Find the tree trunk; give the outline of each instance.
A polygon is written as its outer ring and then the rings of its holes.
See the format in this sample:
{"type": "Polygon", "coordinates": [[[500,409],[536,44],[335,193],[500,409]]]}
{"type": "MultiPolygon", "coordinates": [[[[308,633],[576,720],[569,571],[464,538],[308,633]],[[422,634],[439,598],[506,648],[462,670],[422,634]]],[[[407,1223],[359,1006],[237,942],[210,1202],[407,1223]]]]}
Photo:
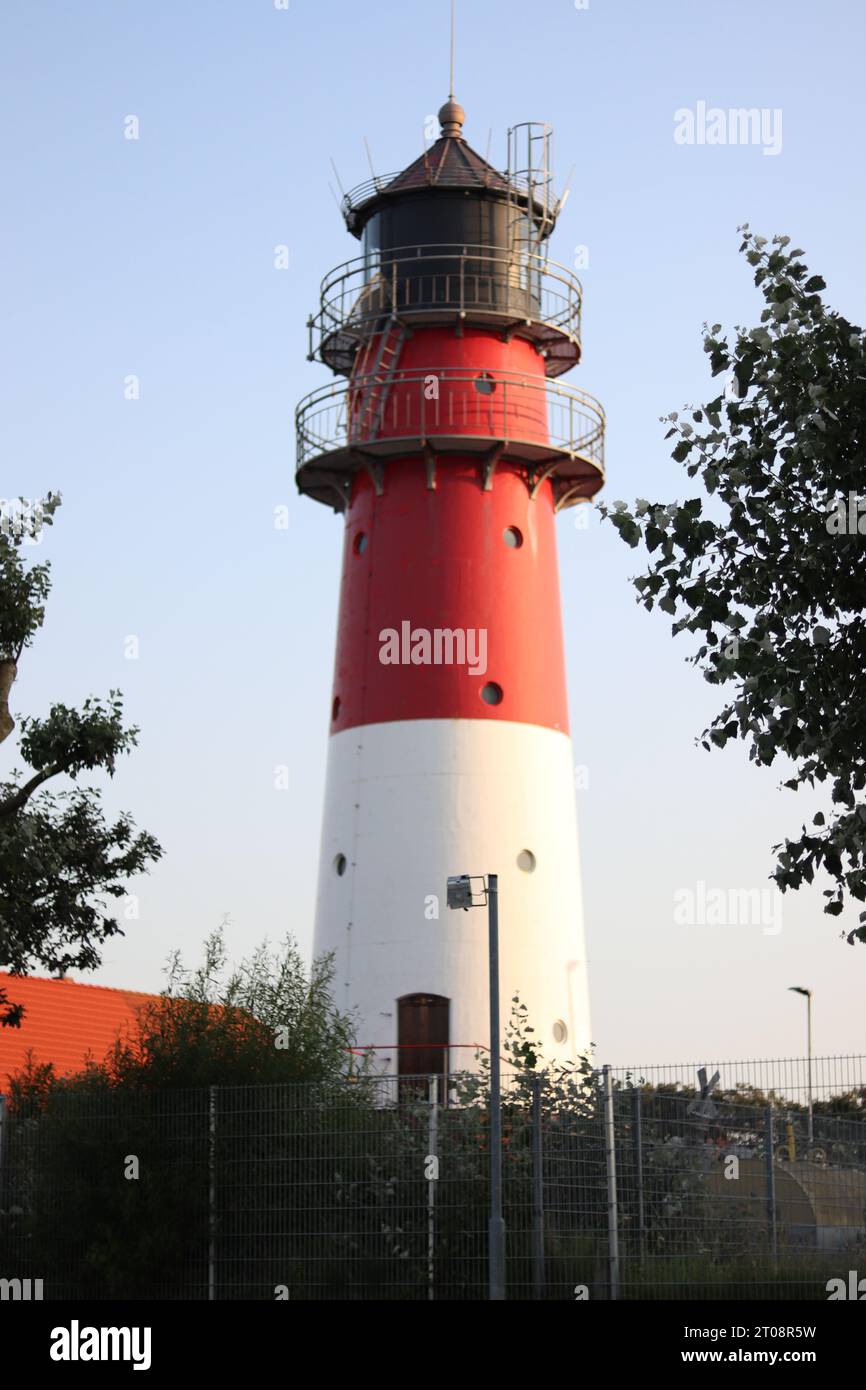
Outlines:
{"type": "Polygon", "coordinates": [[[8,701],[11,689],[17,674],[17,664],[10,658],[0,658],[0,742],[4,741],[14,729],[15,725],[9,711],[8,701]]]}

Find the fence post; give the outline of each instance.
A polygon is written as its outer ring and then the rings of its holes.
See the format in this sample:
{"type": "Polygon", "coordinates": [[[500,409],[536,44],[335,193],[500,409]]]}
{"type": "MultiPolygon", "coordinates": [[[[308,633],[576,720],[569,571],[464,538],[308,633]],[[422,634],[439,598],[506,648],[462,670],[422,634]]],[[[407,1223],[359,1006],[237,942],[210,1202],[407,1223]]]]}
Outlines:
{"type": "Polygon", "coordinates": [[[604,1095],[606,1172],[607,1183],[609,1296],[611,1300],[617,1300],[619,1295],[619,1266],[618,1219],[615,1144],[615,1133],[612,1076],[610,1065],[605,1065],[603,1069],[604,1095]]]}
{"type": "Polygon", "coordinates": [[[773,1260],[777,1260],[777,1238],[774,1161],[774,1130],[772,1105],[768,1105],[766,1109],[765,1129],[766,1133],[766,1153],[765,1157],[767,1190],[767,1214],[773,1260]]]}
{"type": "MultiPolygon", "coordinates": [[[[437,1177],[431,1176],[427,1178],[428,1196],[428,1301],[435,1299],[434,1279],[435,1229],[435,1194],[437,1177]]],[[[430,1074],[428,1081],[428,1148],[427,1161],[437,1158],[438,1132],[438,1091],[439,1079],[437,1075],[430,1074]]]]}
{"type": "Polygon", "coordinates": [[[543,1076],[534,1074],[530,1079],[532,1092],[532,1247],[533,1286],[535,1300],[541,1300],[544,1295],[545,1273],[544,1248],[543,1157],[541,1095],[543,1076]]]}
{"type": "Polygon", "coordinates": [[[634,1155],[636,1178],[638,1251],[638,1257],[642,1261],[644,1250],[645,1222],[644,1193],[642,1157],[642,1094],[638,1085],[633,1092],[634,1114],[634,1155]]]}
{"type": "Polygon", "coordinates": [[[209,1128],[208,1151],[209,1186],[209,1234],[208,1257],[208,1301],[214,1301],[216,1297],[215,1257],[216,1247],[216,1098],[217,1088],[212,1085],[209,1089],[209,1128]]]}

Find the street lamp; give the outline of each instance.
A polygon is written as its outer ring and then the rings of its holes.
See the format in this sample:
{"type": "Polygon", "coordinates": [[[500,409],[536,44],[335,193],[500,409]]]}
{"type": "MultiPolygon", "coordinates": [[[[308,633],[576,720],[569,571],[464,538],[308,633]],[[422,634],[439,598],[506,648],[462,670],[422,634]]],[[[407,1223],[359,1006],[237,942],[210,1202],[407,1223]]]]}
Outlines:
{"type": "Polygon", "coordinates": [[[808,1143],[811,1148],[813,1141],[813,1113],[812,1090],[812,991],[804,987],[789,987],[789,992],[795,992],[807,998],[807,1076],[808,1098],[808,1143]]]}
{"type": "Polygon", "coordinates": [[[498,874],[489,874],[477,902],[473,893],[471,876],[465,874],[447,878],[447,903],[449,908],[467,910],[471,907],[488,905],[489,940],[490,1058],[490,1182],[489,1255],[489,1300],[500,1301],[505,1299],[505,1229],[502,1207],[502,1170],[499,985],[498,942],[498,874]]]}

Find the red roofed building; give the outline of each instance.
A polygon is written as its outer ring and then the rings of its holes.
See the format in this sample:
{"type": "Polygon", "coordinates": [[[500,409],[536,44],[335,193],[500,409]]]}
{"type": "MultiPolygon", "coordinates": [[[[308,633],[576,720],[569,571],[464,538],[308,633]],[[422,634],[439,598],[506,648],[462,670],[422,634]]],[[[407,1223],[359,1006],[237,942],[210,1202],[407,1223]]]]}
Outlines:
{"type": "Polygon", "coordinates": [[[135,1023],[137,1009],[157,997],[138,992],[80,983],[67,978],[17,977],[0,971],[0,989],[5,989],[10,1001],[23,1005],[25,1010],[20,1028],[0,1027],[0,1094],[9,1089],[9,1078],[25,1066],[28,1052],[32,1052],[34,1063],[53,1063],[56,1076],[68,1075],[82,1069],[88,1056],[100,1062],[120,1035],[135,1023]]]}

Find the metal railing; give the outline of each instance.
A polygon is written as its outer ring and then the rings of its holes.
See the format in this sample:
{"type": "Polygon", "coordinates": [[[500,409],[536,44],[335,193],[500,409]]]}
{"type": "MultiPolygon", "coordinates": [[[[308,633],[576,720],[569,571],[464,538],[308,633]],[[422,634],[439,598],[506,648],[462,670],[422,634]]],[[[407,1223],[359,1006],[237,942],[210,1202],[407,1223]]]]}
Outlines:
{"type": "Polygon", "coordinates": [[[338,372],[350,372],[359,344],[383,328],[388,319],[463,320],[491,325],[510,325],[513,331],[535,342],[547,356],[550,376],[574,366],[579,357],[582,292],[579,280],[570,270],[535,253],[481,245],[460,247],[430,244],[392,249],[372,257],[357,257],[331,270],[321,283],[319,312],[308,321],[311,359],[317,356],[338,372]]]}
{"type": "MultiPolygon", "coordinates": [[[[392,183],[406,173],[404,169],[381,175],[376,175],[359,183],[343,194],[340,205],[341,211],[348,228],[353,230],[357,214],[370,200],[387,191],[392,183]]],[[[538,199],[538,179],[529,178],[524,171],[513,174],[491,168],[486,185],[503,193],[510,192],[512,197],[538,199]]],[[[485,185],[480,182],[478,171],[470,166],[463,168],[455,165],[448,168],[447,177],[442,186],[453,187],[465,187],[478,190],[485,185]]],[[[429,187],[438,186],[438,166],[431,165],[427,179],[429,187]]],[[[547,191],[547,202],[552,208],[558,204],[552,191],[547,191]]]]}
{"type": "Polygon", "coordinates": [[[536,461],[560,456],[585,460],[603,476],[604,411],[599,402],[581,390],[546,380],[534,380],[508,373],[468,373],[432,367],[427,372],[397,372],[388,383],[373,377],[355,378],[350,386],[335,383],[318,389],[301,400],[296,410],[297,470],[325,456],[357,449],[370,453],[391,454],[416,451],[429,441],[445,440],[470,450],[474,442],[505,443],[510,455],[536,461]],[[366,394],[380,389],[388,395],[377,412],[363,408],[366,394]]]}

